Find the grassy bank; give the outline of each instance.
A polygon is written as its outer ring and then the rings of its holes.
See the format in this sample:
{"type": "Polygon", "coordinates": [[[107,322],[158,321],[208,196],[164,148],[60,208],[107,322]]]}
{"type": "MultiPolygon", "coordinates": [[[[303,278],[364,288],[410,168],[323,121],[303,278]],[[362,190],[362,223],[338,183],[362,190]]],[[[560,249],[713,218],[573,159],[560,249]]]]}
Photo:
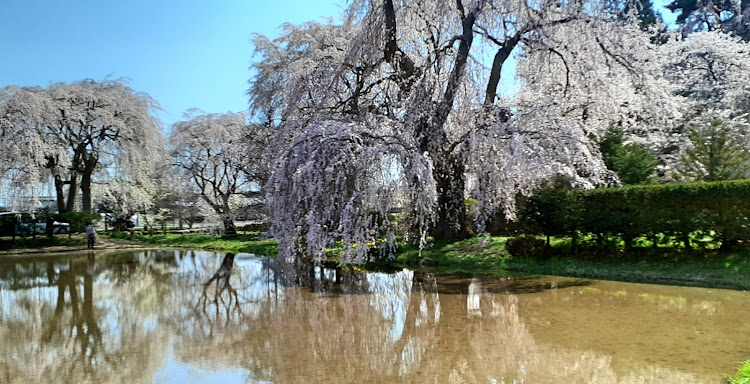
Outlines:
{"type": "Polygon", "coordinates": [[[747,252],[703,255],[698,253],[683,254],[681,253],[656,255],[652,258],[644,258],[627,255],[616,255],[610,258],[592,260],[568,256],[559,256],[540,261],[523,258],[508,259],[505,264],[506,269],[527,273],[578,277],[607,280],[705,287],[737,289],[745,290],[750,289],[750,256],[747,252]]]}
{"type": "Polygon", "coordinates": [[[499,274],[505,273],[506,268],[509,257],[505,249],[506,237],[477,237],[459,241],[441,240],[432,242],[420,252],[418,246],[411,244],[400,244],[398,252],[393,261],[402,266],[439,271],[445,273],[499,274]]]}
{"type": "Polygon", "coordinates": [[[421,255],[415,246],[403,246],[395,261],[405,266],[417,266],[449,273],[495,273],[511,271],[535,274],[564,276],[621,281],[749,290],[750,286],[750,254],[748,250],[724,253],[713,250],[686,250],[679,248],[639,248],[626,253],[616,247],[605,251],[598,249],[584,249],[573,255],[565,241],[552,242],[552,248],[535,257],[527,256],[511,257],[505,249],[506,237],[487,237],[470,239],[457,242],[436,242],[429,248],[422,251],[421,255]]]}
{"type": "MultiPolygon", "coordinates": [[[[750,289],[750,250],[721,253],[715,250],[686,250],[678,247],[668,248],[636,248],[627,253],[616,247],[604,250],[600,248],[583,249],[574,254],[566,241],[553,241],[551,249],[536,257],[524,256],[511,258],[505,248],[507,237],[477,237],[460,241],[435,241],[421,251],[416,246],[409,244],[400,244],[398,252],[392,260],[381,260],[370,265],[374,268],[386,266],[406,267],[443,273],[490,274],[504,274],[514,272],[636,282],[736,289],[750,289]]],[[[185,247],[234,252],[245,252],[274,257],[278,250],[275,241],[263,238],[258,234],[247,234],[234,237],[213,236],[205,234],[172,234],[147,236],[112,233],[107,235],[113,238],[133,240],[145,245],[165,247],[185,247]]]]}
{"type": "Polygon", "coordinates": [[[260,234],[256,233],[241,234],[234,237],[214,236],[207,234],[165,234],[143,235],[137,234],[133,236],[127,233],[110,232],[103,235],[110,238],[136,241],[145,245],[151,245],[161,247],[177,247],[196,248],[237,253],[251,253],[266,256],[273,257],[279,252],[276,243],[273,239],[263,239],[260,234]]]}
{"type": "Polygon", "coordinates": [[[750,384],[750,360],[746,360],[743,364],[739,369],[738,373],[733,377],[727,378],[726,383],[729,384],[750,384]]]}

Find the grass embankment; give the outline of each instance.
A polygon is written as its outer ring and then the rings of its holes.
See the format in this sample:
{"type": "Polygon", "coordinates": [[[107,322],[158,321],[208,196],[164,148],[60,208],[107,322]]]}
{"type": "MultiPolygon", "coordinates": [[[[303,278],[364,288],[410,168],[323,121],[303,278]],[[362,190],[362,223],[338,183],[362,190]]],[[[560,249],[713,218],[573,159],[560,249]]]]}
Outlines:
{"type": "Polygon", "coordinates": [[[196,248],[237,253],[251,253],[265,256],[274,257],[278,252],[277,243],[272,239],[263,239],[261,234],[257,233],[240,234],[232,237],[224,236],[214,236],[207,234],[159,234],[147,235],[137,234],[132,236],[128,233],[116,232],[111,232],[103,235],[110,238],[136,241],[145,245],[150,245],[162,247],[177,247],[196,248]]]}
{"type": "Polygon", "coordinates": [[[725,382],[728,384],[750,384],[750,360],[746,360],[740,368],[736,376],[728,378],[725,382]]]}
{"type": "Polygon", "coordinates": [[[750,289],[750,250],[721,253],[716,250],[686,250],[679,247],[639,248],[624,253],[620,248],[613,248],[606,251],[599,249],[584,249],[575,254],[570,250],[568,241],[556,241],[541,257],[510,257],[505,249],[505,237],[480,237],[456,242],[435,242],[430,248],[423,250],[420,257],[417,247],[403,247],[396,257],[396,262],[408,266],[416,265],[451,273],[506,273],[512,271],[535,274],[566,276],[607,280],[735,289],[750,289]]]}
{"type": "Polygon", "coordinates": [[[691,286],[750,290],[750,252],[739,252],[722,254],[716,253],[695,252],[668,252],[660,254],[656,253],[646,257],[630,254],[614,254],[610,257],[591,259],[568,256],[553,256],[548,259],[539,261],[533,259],[517,258],[507,260],[505,265],[507,269],[529,273],[590,278],[595,279],[691,286]]]}
{"type": "MultiPolygon", "coordinates": [[[[574,255],[567,240],[552,241],[552,247],[539,257],[510,257],[505,248],[507,237],[477,237],[460,241],[435,241],[420,252],[417,246],[401,243],[394,259],[370,264],[374,268],[386,266],[406,267],[443,273],[488,274],[506,274],[510,272],[578,277],[607,280],[735,289],[750,289],[750,250],[722,253],[712,249],[686,250],[678,246],[668,247],[640,247],[624,253],[618,246],[604,250],[599,248],[585,248],[574,255]]],[[[243,252],[274,257],[278,250],[274,240],[262,238],[260,234],[255,233],[228,237],[199,234],[135,235],[111,233],[107,235],[114,238],[134,240],[144,244],[166,247],[185,247],[234,252],[243,252]]]]}
{"type": "Polygon", "coordinates": [[[449,273],[505,274],[509,256],[505,250],[506,237],[476,237],[460,241],[442,240],[434,241],[420,251],[418,246],[411,244],[399,244],[399,249],[393,261],[399,265],[449,273]]]}

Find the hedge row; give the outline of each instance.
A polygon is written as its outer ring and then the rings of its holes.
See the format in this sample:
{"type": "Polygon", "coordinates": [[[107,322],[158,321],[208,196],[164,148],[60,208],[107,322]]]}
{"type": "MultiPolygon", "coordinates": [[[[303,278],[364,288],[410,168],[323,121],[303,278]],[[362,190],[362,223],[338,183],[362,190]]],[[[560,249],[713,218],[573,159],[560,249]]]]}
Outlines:
{"type": "Polygon", "coordinates": [[[581,191],[541,190],[531,197],[519,216],[527,230],[551,236],[570,236],[575,239],[578,234],[592,234],[600,236],[620,236],[626,247],[631,247],[633,239],[644,235],[653,239],[672,239],[680,241],[687,247],[691,247],[690,238],[692,234],[721,243],[722,247],[730,246],[744,240],[750,240],[750,180],[740,180],[708,183],[690,183],[632,186],[581,191]]]}

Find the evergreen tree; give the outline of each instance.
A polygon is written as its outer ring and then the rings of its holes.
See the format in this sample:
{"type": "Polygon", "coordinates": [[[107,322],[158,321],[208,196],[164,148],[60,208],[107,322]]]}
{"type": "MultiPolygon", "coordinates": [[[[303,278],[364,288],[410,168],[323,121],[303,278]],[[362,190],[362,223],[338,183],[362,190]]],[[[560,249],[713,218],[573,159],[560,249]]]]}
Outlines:
{"type": "Polygon", "coordinates": [[[691,179],[705,181],[714,181],[740,179],[750,176],[750,154],[747,150],[747,146],[740,141],[730,125],[719,119],[715,119],[710,122],[707,127],[692,129],[690,138],[693,144],[692,148],[687,151],[682,160],[682,168],[680,174],[691,179]]]}
{"type": "Polygon", "coordinates": [[[686,35],[693,32],[719,30],[733,35],[742,37],[745,40],[750,40],[750,0],[714,0],[710,1],[696,0],[674,0],[665,7],[673,12],[679,11],[676,20],[678,24],[682,25],[683,34],[686,35]]]}
{"type": "Polygon", "coordinates": [[[624,144],[623,133],[615,128],[610,128],[603,140],[600,143],[600,149],[604,161],[607,168],[615,172],[623,184],[643,184],[649,181],[659,162],[649,150],[641,145],[633,143],[624,144]]]}

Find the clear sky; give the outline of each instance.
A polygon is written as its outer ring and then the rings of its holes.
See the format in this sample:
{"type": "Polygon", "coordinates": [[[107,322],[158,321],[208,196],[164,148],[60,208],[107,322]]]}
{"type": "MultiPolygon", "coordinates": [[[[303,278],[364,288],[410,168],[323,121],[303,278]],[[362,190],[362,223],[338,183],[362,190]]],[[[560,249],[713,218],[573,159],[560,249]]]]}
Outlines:
{"type": "MultiPolygon", "coordinates": [[[[0,36],[0,88],[9,85],[30,86],[87,79],[130,78],[129,85],[136,90],[150,94],[164,109],[158,115],[166,127],[183,118],[183,113],[190,108],[198,108],[208,113],[247,110],[247,100],[245,94],[251,74],[248,68],[253,59],[250,39],[255,32],[276,38],[282,24],[288,22],[299,24],[311,20],[324,21],[326,17],[338,18],[344,0],[137,0],[123,1],[90,0],[4,0],[1,9],[0,36]]],[[[657,7],[667,0],[656,0],[657,7]]]]}
{"type": "Polygon", "coordinates": [[[248,68],[253,59],[250,38],[256,33],[277,37],[282,24],[288,22],[299,24],[309,20],[324,21],[326,17],[338,18],[344,2],[340,0],[279,0],[273,1],[251,0],[140,0],[118,1],[94,0],[3,0],[0,9],[0,85],[45,86],[55,82],[69,82],[89,78],[100,81],[106,78],[129,78],[132,89],[150,94],[164,109],[158,114],[166,127],[181,119],[187,109],[195,107],[210,113],[247,110],[247,98],[245,94],[251,74],[248,68]]]}

